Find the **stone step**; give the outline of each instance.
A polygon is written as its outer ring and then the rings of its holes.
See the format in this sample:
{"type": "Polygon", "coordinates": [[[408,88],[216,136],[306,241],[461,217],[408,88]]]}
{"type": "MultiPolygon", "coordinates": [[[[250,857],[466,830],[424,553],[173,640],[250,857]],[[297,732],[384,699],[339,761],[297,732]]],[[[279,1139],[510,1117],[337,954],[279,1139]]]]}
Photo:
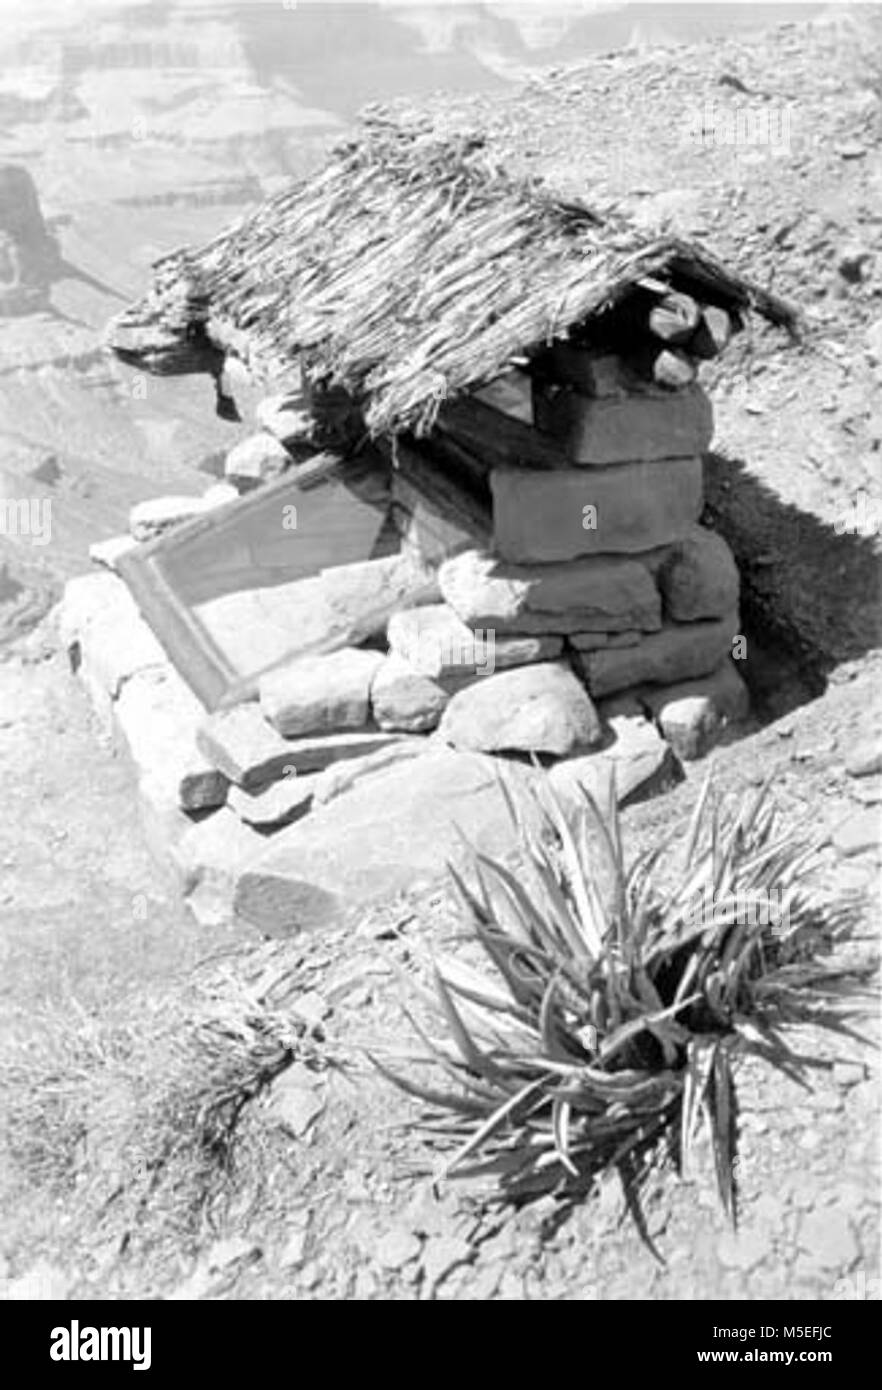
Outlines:
{"type": "MultiPolygon", "coordinates": [[[[497,780],[497,760],[451,749],[439,747],[368,777],[271,839],[263,853],[246,865],[236,885],[235,909],[238,922],[268,936],[281,936],[342,921],[356,909],[446,877],[448,861],[467,869],[470,858],[462,837],[480,851],[502,858],[518,851],[518,838],[497,780]]],[[[520,765],[506,765],[505,775],[517,796],[543,775],[520,765]]]]}

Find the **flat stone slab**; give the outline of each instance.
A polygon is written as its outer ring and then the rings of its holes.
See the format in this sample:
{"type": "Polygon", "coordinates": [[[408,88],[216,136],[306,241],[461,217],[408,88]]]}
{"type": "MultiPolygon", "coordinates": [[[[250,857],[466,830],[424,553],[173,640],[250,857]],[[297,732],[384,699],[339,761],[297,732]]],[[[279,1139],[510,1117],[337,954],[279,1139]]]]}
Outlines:
{"type": "Polygon", "coordinates": [[[370,729],[286,740],[268,723],[256,703],[247,703],[209,715],[202,724],[197,735],[197,745],[211,763],[225,773],[229,780],[252,792],[286,776],[319,771],[340,760],[362,757],[393,744],[399,735],[370,729]]]}
{"type": "Polygon", "coordinates": [[[660,632],[647,635],[637,646],[618,649],[605,648],[594,651],[574,653],[574,659],[581,670],[592,695],[598,697],[647,683],[666,685],[708,674],[723,663],[730,654],[733,637],[740,631],[737,613],[727,618],[693,623],[666,624],[660,632]]]}
{"type": "Polygon", "coordinates": [[[545,753],[562,757],[595,744],[600,739],[600,723],[587,693],[566,662],[537,664],[516,668],[483,678],[454,695],[443,714],[438,735],[455,747],[490,752],[513,751],[545,753]]]}
{"type": "Polygon", "coordinates": [[[268,723],[256,703],[244,703],[229,709],[217,711],[205,718],[197,732],[197,745],[208,761],[223,772],[230,781],[248,790],[264,787],[286,775],[286,770],[295,767],[289,745],[268,723]]]}
{"type": "Polygon", "coordinates": [[[468,626],[448,604],[435,604],[402,611],[392,616],[387,629],[389,645],[392,652],[404,658],[414,669],[434,680],[492,674],[494,670],[554,659],[562,653],[562,639],[554,636],[496,633],[495,629],[468,626]]]}
{"type": "Polygon", "coordinates": [[[108,570],[75,577],[67,583],[57,614],[60,642],[89,689],[99,711],[106,715],[109,703],[117,697],[124,682],[137,672],[153,668],[166,668],[169,663],[165,652],[140,614],[136,603],[124,581],[108,570]]]}
{"type": "Polygon", "coordinates": [[[491,474],[494,520],[494,548],[503,559],[516,563],[552,563],[589,555],[636,554],[682,539],[698,519],[703,505],[703,469],[698,455],[652,462],[631,462],[603,468],[550,470],[494,469],[491,474]]]}
{"type": "Polygon", "coordinates": [[[538,393],[536,400],[536,425],[561,444],[568,458],[578,465],[606,465],[630,462],[681,458],[706,452],[713,437],[713,413],[711,401],[701,387],[694,385],[670,394],[590,397],[565,388],[538,393]]]}
{"type": "Polygon", "coordinates": [[[620,557],[581,558],[561,563],[516,565],[479,550],[470,550],[447,561],[439,570],[438,583],[445,600],[467,627],[493,628],[496,633],[523,633],[567,634],[575,632],[655,631],[661,626],[661,597],[648,570],[638,561],[620,557]]]}
{"type": "Polygon", "coordinates": [[[192,812],[222,806],[226,799],[229,783],[227,777],[211,763],[197,747],[196,732],[206,712],[176,671],[167,663],[163,668],[154,667],[134,674],[123,685],[113,707],[114,719],[140,775],[140,792],[160,816],[176,808],[192,812]]]}
{"type": "MultiPolygon", "coordinates": [[[[238,879],[234,900],[237,919],[266,935],[279,936],[338,922],[354,909],[445,876],[447,862],[469,864],[457,826],[475,849],[499,857],[517,850],[517,835],[498,785],[496,760],[445,748],[438,748],[371,776],[271,839],[264,852],[245,867],[238,879]]],[[[504,772],[517,795],[540,776],[529,768],[511,765],[504,772]]]]}
{"type": "Polygon", "coordinates": [[[376,651],[345,647],[331,653],[301,657],[266,674],[259,682],[259,696],[262,713],[277,731],[287,738],[293,738],[361,727],[367,723],[371,683],[383,659],[382,654],[376,651]]]}
{"type": "Polygon", "coordinates": [[[196,734],[206,710],[167,659],[166,654],[143,619],[125,583],[111,572],[103,571],[78,577],[67,584],[58,614],[58,635],[85,685],[106,736],[122,737],[138,772],[141,795],[162,821],[175,810],[196,811],[221,806],[227,797],[228,779],[197,749],[196,734]]]}
{"type": "Polygon", "coordinates": [[[397,608],[435,601],[440,597],[436,579],[403,555],[391,555],[374,560],[336,566],[304,578],[223,594],[200,607],[200,617],[211,638],[229,655],[236,669],[260,673],[309,652],[327,650],[329,646],[356,646],[369,639],[384,636],[389,617],[397,608]]]}

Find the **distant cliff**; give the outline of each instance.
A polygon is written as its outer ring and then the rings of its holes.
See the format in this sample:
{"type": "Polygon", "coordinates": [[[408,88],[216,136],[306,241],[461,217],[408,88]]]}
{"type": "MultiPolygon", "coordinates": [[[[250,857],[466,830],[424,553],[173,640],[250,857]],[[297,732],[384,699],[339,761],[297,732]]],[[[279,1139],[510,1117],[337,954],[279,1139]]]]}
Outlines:
{"type": "Polygon", "coordinates": [[[58,264],[58,248],[43,219],[36,187],[28,171],[19,165],[0,165],[0,316],[13,316],[31,312],[47,304],[52,276],[58,264]]]}

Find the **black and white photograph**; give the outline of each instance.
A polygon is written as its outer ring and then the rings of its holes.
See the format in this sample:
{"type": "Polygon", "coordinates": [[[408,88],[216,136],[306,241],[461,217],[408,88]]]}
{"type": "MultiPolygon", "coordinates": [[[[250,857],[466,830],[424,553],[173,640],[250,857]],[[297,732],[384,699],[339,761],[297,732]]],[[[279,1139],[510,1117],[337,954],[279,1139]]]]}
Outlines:
{"type": "Polygon", "coordinates": [[[209,1371],[179,1305],[194,1305],[223,1373],[223,1337],[290,1302],[636,1302],[588,1324],[642,1369],[825,1362],[841,1374],[880,1297],[879,909],[882,845],[882,4],[396,0],[0,0],[0,1293],[5,1343],[46,1374],[209,1371]]]}

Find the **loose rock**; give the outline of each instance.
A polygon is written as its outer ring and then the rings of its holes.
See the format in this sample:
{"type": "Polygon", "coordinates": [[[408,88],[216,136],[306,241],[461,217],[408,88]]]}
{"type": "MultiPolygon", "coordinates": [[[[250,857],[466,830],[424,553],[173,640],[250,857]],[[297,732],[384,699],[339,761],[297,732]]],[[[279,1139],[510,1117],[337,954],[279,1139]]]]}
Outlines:
{"type": "Polygon", "coordinates": [[[848,1270],[860,1256],[861,1251],[849,1220],[848,1212],[837,1203],[809,1213],[802,1218],[798,1238],[800,1247],[806,1252],[812,1264],[824,1270],[848,1270]]]}
{"type": "Polygon", "coordinates": [[[652,711],[665,738],[680,759],[689,760],[704,756],[723,728],[745,718],[749,712],[750,702],[747,687],[731,661],[726,660],[716,671],[705,677],[661,689],[649,687],[640,688],[640,697],[652,711]]]}
{"type": "Polygon", "coordinates": [[[388,1269],[397,1270],[419,1257],[422,1247],[421,1241],[408,1227],[397,1227],[385,1233],[380,1239],[376,1247],[376,1259],[381,1266],[388,1269]]]}
{"type": "Polygon", "coordinates": [[[866,740],[851,751],[845,762],[845,771],[850,777],[859,778],[882,773],[882,739],[866,740]]]}
{"type": "Polygon", "coordinates": [[[538,663],[490,676],[455,694],[441,719],[440,735],[453,746],[489,752],[504,751],[540,752],[565,757],[577,749],[590,747],[600,739],[600,725],[590,697],[565,663],[538,663]]]}
{"type": "Polygon", "coordinates": [[[435,729],[450,698],[450,691],[434,680],[414,668],[409,661],[395,653],[383,660],[376,673],[370,691],[371,709],[373,718],[380,730],[422,733],[435,729]]]}
{"type": "Polygon", "coordinates": [[[882,821],[878,810],[866,810],[854,814],[841,823],[833,833],[832,839],[834,847],[841,857],[852,857],[868,851],[878,850],[880,846],[880,828],[882,821]]]}
{"type": "Polygon", "coordinates": [[[683,777],[670,748],[653,724],[643,717],[614,716],[609,727],[614,736],[612,744],[591,753],[569,757],[555,764],[548,772],[549,783],[566,805],[576,809],[583,803],[582,789],[586,789],[598,804],[603,804],[611,788],[620,806],[629,805],[667,788],[683,777]]]}
{"type": "Polygon", "coordinates": [[[264,430],[239,442],[227,454],[224,466],[225,477],[240,488],[249,488],[278,476],[287,469],[291,462],[291,456],[277,438],[264,430]]]}

